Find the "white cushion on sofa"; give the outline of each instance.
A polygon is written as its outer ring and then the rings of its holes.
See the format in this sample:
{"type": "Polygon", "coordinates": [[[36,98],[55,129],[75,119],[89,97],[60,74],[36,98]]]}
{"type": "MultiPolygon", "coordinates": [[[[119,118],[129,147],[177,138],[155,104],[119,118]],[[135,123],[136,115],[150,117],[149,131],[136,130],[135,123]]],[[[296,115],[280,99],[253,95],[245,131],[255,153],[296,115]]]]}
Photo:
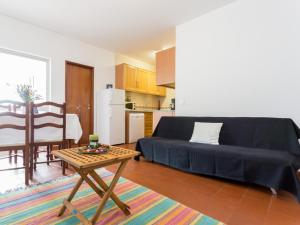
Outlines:
{"type": "Polygon", "coordinates": [[[194,128],[192,136],[190,140],[190,142],[194,142],[206,144],[210,144],[219,145],[219,137],[220,131],[222,127],[223,123],[211,123],[195,122],[194,124],[194,128]]]}

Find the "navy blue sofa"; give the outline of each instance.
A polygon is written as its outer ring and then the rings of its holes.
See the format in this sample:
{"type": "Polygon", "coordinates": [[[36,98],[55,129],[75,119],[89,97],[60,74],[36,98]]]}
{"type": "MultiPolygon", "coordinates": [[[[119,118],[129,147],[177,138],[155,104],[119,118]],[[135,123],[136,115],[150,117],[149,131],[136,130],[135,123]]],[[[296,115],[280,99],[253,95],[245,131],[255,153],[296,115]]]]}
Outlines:
{"type": "Polygon", "coordinates": [[[296,172],[300,167],[300,146],[298,140],[300,137],[299,129],[291,119],[277,118],[213,117],[162,117],[155,130],[152,137],[138,140],[136,150],[141,152],[145,159],[162,164],[188,172],[213,176],[249,183],[253,183],[277,190],[285,190],[295,195],[300,202],[300,182],[296,172]],[[192,135],[195,122],[222,122],[223,126],[220,133],[219,141],[220,145],[213,145],[189,142],[192,135]]]}

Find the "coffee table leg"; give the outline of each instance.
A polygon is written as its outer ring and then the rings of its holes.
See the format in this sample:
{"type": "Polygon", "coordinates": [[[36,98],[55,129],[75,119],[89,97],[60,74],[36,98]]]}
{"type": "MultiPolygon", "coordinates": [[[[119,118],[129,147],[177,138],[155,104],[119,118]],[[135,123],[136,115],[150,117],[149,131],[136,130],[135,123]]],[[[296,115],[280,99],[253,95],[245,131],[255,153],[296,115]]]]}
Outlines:
{"type": "MultiPolygon", "coordinates": [[[[71,201],[77,192],[83,182],[83,178],[81,177],[78,181],[77,183],[70,194],[66,201],[68,202],[72,202],[71,201]]],[[[63,215],[64,211],[65,213],[66,207],[65,202],[57,215],[59,216],[63,215]]]]}
{"type": "Polygon", "coordinates": [[[105,204],[113,192],[113,190],[117,183],[120,177],[122,172],[126,165],[128,160],[126,160],[122,162],[121,163],[110,185],[106,191],[105,192],[101,202],[97,209],[97,210],[91,221],[93,225],[94,224],[95,224],[103,209],[105,205],[105,204]]]}
{"type": "MultiPolygon", "coordinates": [[[[128,210],[130,207],[121,201],[118,197],[114,192],[112,192],[110,197],[116,204],[126,215],[130,215],[130,211],[128,210]]],[[[92,176],[92,177],[99,185],[104,191],[106,191],[110,188],[108,186],[94,170],[93,170],[88,173],[92,176]]]]}
{"type": "Polygon", "coordinates": [[[102,198],[104,194],[104,192],[98,188],[88,176],[87,173],[86,173],[79,171],[78,172],[82,178],[87,182],[85,183],[88,183],[91,188],[102,198]]]}
{"type": "Polygon", "coordinates": [[[92,225],[90,221],[81,213],[68,201],[66,200],[64,200],[64,205],[65,203],[66,208],[68,208],[68,210],[80,220],[83,225],[92,225]]]}

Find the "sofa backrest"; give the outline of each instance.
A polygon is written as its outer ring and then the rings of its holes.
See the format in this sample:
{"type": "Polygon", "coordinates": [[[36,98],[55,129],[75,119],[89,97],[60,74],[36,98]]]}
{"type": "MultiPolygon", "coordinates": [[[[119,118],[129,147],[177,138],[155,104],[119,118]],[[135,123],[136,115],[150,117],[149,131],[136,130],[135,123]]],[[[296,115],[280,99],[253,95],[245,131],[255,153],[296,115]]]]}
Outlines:
{"type": "Polygon", "coordinates": [[[192,135],[195,122],[222,122],[223,126],[220,133],[219,143],[222,145],[231,145],[256,148],[260,148],[277,150],[288,151],[292,153],[300,155],[300,146],[298,140],[300,137],[299,129],[291,119],[279,118],[268,118],[246,117],[162,117],[155,130],[153,136],[174,139],[185,140],[189,141],[192,135]]]}

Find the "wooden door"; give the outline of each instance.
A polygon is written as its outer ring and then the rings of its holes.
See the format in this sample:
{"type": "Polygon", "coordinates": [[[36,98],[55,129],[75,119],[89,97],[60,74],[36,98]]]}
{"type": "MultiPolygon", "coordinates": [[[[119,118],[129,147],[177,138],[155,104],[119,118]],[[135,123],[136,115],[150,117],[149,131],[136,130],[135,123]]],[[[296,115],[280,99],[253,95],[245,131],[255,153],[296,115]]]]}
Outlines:
{"type": "Polygon", "coordinates": [[[132,91],[136,90],[137,86],[137,68],[129,65],[125,64],[124,73],[125,71],[125,90],[132,90],[132,91]]]}
{"type": "Polygon", "coordinates": [[[93,134],[93,123],[94,125],[93,117],[94,101],[93,103],[94,87],[93,81],[94,79],[94,69],[95,68],[70,62],[66,62],[66,97],[65,95],[66,103],[66,113],[73,113],[78,115],[83,130],[83,134],[79,144],[85,144],[89,143],[89,134],[93,134]]]}

